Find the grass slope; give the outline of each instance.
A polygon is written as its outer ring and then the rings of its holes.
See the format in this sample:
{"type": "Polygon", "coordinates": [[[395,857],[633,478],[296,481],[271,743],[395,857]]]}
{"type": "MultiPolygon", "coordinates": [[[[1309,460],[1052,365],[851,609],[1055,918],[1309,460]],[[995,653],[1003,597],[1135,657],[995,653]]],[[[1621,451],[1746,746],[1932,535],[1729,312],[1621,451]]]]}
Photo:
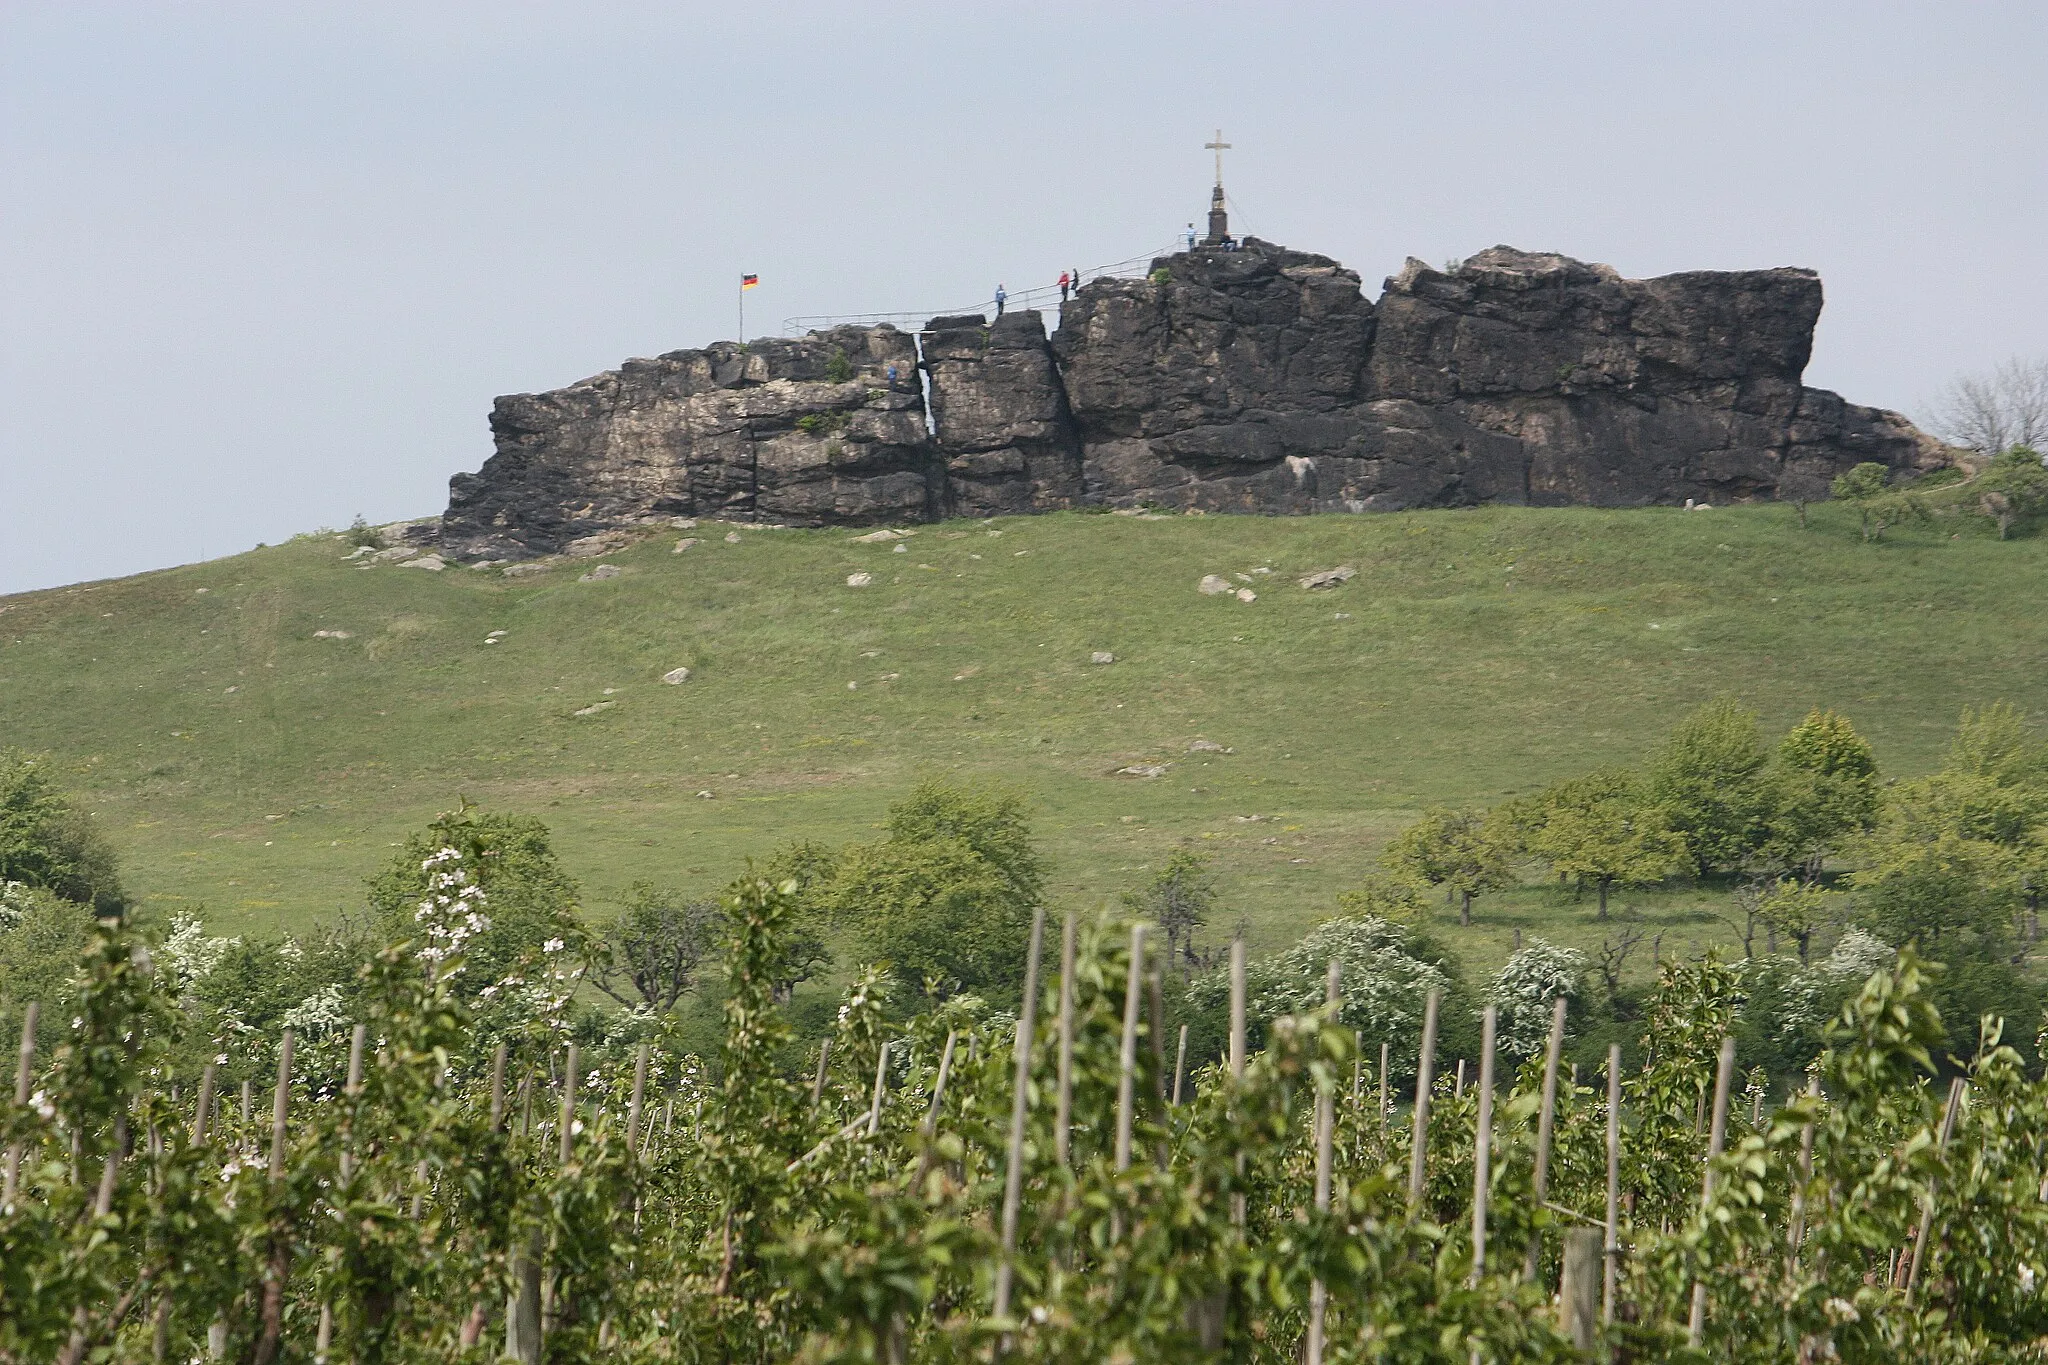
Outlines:
{"type": "MultiPolygon", "coordinates": [[[[1183,841],[1214,853],[1226,895],[1220,933],[1241,913],[1261,949],[1295,936],[1366,872],[1383,840],[1427,802],[1488,803],[1600,763],[1639,761],[1683,712],[1723,690],[1737,693],[1779,731],[1817,704],[1843,709],[1873,741],[1888,774],[1924,770],[1937,760],[1962,705],[2003,699],[2041,708],[2048,618],[2040,603],[2048,540],[2001,542],[1952,522],[1866,546],[1846,508],[1819,507],[1805,532],[1785,506],[1705,512],[1494,509],[1356,517],[1140,519],[1072,514],[924,527],[897,553],[838,532],[705,528],[686,554],[658,536],[611,557],[621,576],[585,584],[572,564],[517,582],[491,572],[356,568],[328,534],[200,565],[0,600],[0,744],[50,751],[123,850],[129,883],[159,909],[202,906],[217,931],[287,925],[348,904],[397,839],[461,796],[543,815],[594,902],[644,876],[706,893],[784,840],[866,837],[896,794],[927,771],[1017,783],[1032,793],[1062,901],[1084,905],[1114,897],[1183,841]],[[1256,603],[1196,593],[1206,573],[1249,576],[1256,603]],[[1345,587],[1307,593],[1294,577],[1344,563],[1360,571],[1345,587]],[[1131,763],[1169,764],[1158,780],[1114,776],[1131,763]],[[1189,752],[1198,737],[1230,747],[1229,754],[1189,752]],[[679,664],[694,672],[681,687],[658,681],[679,664]]],[[[1499,959],[1515,927],[1597,944],[1589,908],[1535,887],[1486,900],[1462,944],[1478,966],[1499,959]]],[[[1632,897],[1673,950],[1725,935],[1712,894],[1678,892],[1632,897]]]]}

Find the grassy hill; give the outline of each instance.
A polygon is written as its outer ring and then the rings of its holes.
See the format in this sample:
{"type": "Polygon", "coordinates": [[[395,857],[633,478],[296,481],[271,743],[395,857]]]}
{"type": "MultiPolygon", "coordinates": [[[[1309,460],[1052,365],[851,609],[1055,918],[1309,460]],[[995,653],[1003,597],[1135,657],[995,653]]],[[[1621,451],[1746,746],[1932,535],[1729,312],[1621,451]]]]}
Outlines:
{"type": "MultiPolygon", "coordinates": [[[[1963,705],[2002,699],[2042,708],[2048,628],[2041,595],[2048,540],[2004,542],[1952,520],[1864,545],[1846,508],[1819,507],[1806,531],[1787,506],[1704,512],[1490,509],[1339,518],[1051,516],[921,527],[900,553],[835,532],[706,527],[683,555],[668,532],[611,556],[619,577],[580,583],[584,562],[512,582],[493,572],[358,566],[332,534],[161,573],[0,599],[0,744],[49,751],[121,848],[130,885],[158,909],[201,906],[217,931],[288,925],[357,902],[362,881],[403,834],[461,798],[542,815],[594,903],[643,876],[706,893],[784,840],[866,837],[895,796],[925,772],[1010,781],[1029,791],[1064,904],[1109,900],[1185,841],[1215,855],[1228,909],[1264,948],[1299,933],[1366,872],[1383,841],[1427,802],[1488,803],[1600,763],[1638,761],[1683,712],[1723,690],[1740,695],[1778,732],[1818,704],[1850,714],[1892,775],[1933,766],[1963,705]],[[1257,602],[1196,593],[1209,573],[1248,580],[1257,602]],[[1344,587],[1305,592],[1296,576],[1343,564],[1359,571],[1344,587]],[[1116,775],[1132,764],[1168,765],[1154,780],[1116,775]]],[[[1590,908],[1537,886],[1479,902],[1481,923],[1459,940],[1477,965],[1499,957],[1515,927],[1596,944],[1590,908]]],[[[1726,935],[1713,894],[1678,891],[1630,897],[1671,951],[1726,935]]]]}

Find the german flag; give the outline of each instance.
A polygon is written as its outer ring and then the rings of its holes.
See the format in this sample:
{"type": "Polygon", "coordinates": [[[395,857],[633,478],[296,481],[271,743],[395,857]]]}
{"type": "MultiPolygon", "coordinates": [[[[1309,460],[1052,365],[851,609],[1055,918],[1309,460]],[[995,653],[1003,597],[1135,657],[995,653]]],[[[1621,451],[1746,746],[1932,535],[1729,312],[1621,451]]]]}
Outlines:
{"type": "Polygon", "coordinates": [[[741,288],[743,291],[757,286],[759,282],[758,276],[754,274],[743,274],[741,278],[741,288]]]}

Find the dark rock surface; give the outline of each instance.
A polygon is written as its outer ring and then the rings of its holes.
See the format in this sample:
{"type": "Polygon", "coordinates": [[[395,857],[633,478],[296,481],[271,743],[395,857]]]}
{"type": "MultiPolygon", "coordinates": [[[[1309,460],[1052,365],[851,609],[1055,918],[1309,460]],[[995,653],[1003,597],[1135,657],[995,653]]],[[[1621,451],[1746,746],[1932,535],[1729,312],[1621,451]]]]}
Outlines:
{"type": "Polygon", "coordinates": [[[852,328],[670,353],[547,394],[501,397],[490,419],[498,450],[478,474],[454,477],[442,541],[463,557],[516,558],[551,552],[595,532],[683,514],[808,525],[902,522],[1102,504],[1271,513],[1372,510],[1481,503],[1627,505],[1823,496],[1834,475],[1865,459],[1908,471],[1947,463],[1946,450],[1902,418],[1801,384],[1823,295],[1812,271],[1689,272],[1642,281],[1559,256],[1496,247],[1446,271],[1411,260],[1373,304],[1355,275],[1330,259],[1247,239],[1239,251],[1204,247],[1157,260],[1145,279],[1100,279],[1078,291],[1049,342],[1039,313],[935,318],[918,340],[891,327],[852,328]]]}

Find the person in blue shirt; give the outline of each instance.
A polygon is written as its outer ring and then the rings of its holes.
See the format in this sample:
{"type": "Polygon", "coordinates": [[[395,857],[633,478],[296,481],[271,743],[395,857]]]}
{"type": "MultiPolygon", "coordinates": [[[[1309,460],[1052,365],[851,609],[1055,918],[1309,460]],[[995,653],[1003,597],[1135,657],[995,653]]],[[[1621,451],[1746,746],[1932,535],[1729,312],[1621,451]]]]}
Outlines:
{"type": "Polygon", "coordinates": [[[998,319],[1003,316],[1007,296],[1005,288],[999,283],[994,294],[995,314],[998,319]]]}
{"type": "Polygon", "coordinates": [[[1191,251],[1195,248],[1197,237],[1196,229],[1193,223],[1188,223],[1186,231],[1187,249],[1191,251]]]}

